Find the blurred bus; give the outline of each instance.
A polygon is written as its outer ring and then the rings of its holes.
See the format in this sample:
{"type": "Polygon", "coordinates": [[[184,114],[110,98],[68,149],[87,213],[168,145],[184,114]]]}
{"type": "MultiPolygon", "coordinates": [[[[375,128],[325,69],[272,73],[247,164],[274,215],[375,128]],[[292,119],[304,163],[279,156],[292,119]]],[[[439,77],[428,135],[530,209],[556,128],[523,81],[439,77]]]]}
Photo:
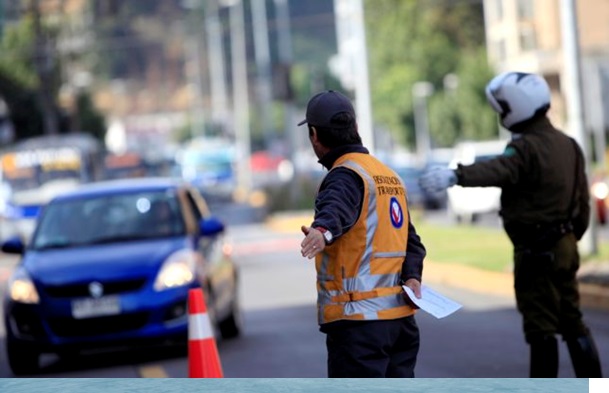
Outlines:
{"type": "Polygon", "coordinates": [[[19,234],[27,240],[31,233],[35,219],[41,207],[56,195],[74,188],[81,184],[100,180],[103,174],[104,147],[102,143],[89,134],[67,134],[35,137],[20,141],[2,151],[0,161],[0,170],[3,187],[7,188],[3,209],[0,213],[3,220],[3,231],[0,235],[5,238],[7,234],[19,234]]]}
{"type": "Polygon", "coordinates": [[[147,176],[148,172],[148,168],[145,159],[141,154],[134,152],[127,152],[122,154],[107,154],[104,159],[104,179],[138,178],[147,176]]]}

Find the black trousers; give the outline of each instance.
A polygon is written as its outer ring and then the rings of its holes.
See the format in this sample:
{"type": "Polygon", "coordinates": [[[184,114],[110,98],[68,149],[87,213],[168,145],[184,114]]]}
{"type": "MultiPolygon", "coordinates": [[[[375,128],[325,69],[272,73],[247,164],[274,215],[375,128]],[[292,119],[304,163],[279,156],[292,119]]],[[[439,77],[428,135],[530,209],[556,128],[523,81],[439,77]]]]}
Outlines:
{"type": "Polygon", "coordinates": [[[414,316],[403,318],[392,320],[358,321],[339,321],[322,326],[320,330],[327,334],[326,342],[328,354],[328,378],[369,378],[376,377],[413,378],[419,346],[419,331],[414,316]]]}
{"type": "Polygon", "coordinates": [[[561,333],[564,339],[581,337],[588,335],[588,329],[582,320],[582,314],[580,310],[578,286],[576,276],[580,261],[577,246],[577,241],[572,234],[567,234],[549,249],[544,251],[532,251],[523,247],[515,247],[514,260],[515,291],[518,309],[523,317],[523,329],[528,343],[537,339],[561,333]]]}

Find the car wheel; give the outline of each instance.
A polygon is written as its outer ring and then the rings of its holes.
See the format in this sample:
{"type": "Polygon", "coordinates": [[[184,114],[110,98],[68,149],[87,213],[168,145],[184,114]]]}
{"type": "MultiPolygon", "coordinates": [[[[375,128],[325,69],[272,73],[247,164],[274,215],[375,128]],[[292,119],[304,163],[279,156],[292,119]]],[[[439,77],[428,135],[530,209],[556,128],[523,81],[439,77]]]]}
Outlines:
{"type": "Polygon", "coordinates": [[[466,213],[460,214],[454,213],[454,218],[456,223],[462,225],[471,225],[475,223],[477,221],[478,217],[476,214],[472,213],[466,213]]]}
{"type": "Polygon", "coordinates": [[[208,318],[209,318],[213,332],[214,337],[217,339],[221,337],[221,333],[219,325],[216,314],[216,305],[214,296],[211,287],[207,284],[205,291],[205,298],[208,318]]]}
{"type": "Polygon", "coordinates": [[[9,366],[15,375],[32,374],[36,373],[39,369],[39,359],[40,353],[37,351],[27,346],[16,343],[13,339],[7,338],[6,343],[7,354],[9,366]]]}
{"type": "Polygon", "coordinates": [[[448,203],[447,205],[446,212],[448,219],[458,224],[460,222],[460,218],[459,214],[455,211],[451,203],[448,203]]]}
{"type": "Polygon", "coordinates": [[[231,304],[231,312],[227,318],[220,322],[219,327],[221,335],[223,339],[227,339],[234,338],[240,335],[242,328],[242,317],[237,294],[236,293],[231,304]]]}

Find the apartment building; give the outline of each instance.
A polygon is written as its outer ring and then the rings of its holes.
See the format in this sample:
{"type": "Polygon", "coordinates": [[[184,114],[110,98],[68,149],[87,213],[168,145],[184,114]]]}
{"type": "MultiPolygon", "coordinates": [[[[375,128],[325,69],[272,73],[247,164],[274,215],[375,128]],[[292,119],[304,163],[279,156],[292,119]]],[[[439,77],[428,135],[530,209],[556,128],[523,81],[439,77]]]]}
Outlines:
{"type": "MultiPolygon", "coordinates": [[[[485,27],[489,61],[497,72],[512,70],[540,73],[544,76],[550,85],[553,93],[553,105],[550,116],[557,125],[564,128],[566,123],[566,116],[564,94],[561,84],[564,70],[564,55],[562,47],[561,0],[484,0],[485,27]]],[[[593,134],[597,150],[595,156],[600,158],[606,146],[606,134],[609,129],[609,0],[576,0],[576,4],[582,75],[582,91],[587,131],[593,134]]]]}

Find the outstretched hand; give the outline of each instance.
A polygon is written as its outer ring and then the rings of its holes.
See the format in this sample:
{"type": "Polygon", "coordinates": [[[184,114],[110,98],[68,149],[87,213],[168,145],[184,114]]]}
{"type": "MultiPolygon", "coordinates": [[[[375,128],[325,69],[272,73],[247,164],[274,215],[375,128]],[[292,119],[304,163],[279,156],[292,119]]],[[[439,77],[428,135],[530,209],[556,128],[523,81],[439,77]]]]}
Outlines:
{"type": "Polygon", "coordinates": [[[301,252],[302,256],[310,259],[316,256],[318,253],[323,251],[326,245],[322,232],[314,228],[309,227],[302,225],[301,230],[305,236],[305,239],[301,243],[301,252]]]}
{"type": "Polygon", "coordinates": [[[443,191],[443,190],[456,184],[457,180],[457,177],[453,169],[445,168],[440,168],[436,167],[429,170],[424,173],[419,179],[419,184],[421,188],[425,191],[430,193],[443,191]]]}

